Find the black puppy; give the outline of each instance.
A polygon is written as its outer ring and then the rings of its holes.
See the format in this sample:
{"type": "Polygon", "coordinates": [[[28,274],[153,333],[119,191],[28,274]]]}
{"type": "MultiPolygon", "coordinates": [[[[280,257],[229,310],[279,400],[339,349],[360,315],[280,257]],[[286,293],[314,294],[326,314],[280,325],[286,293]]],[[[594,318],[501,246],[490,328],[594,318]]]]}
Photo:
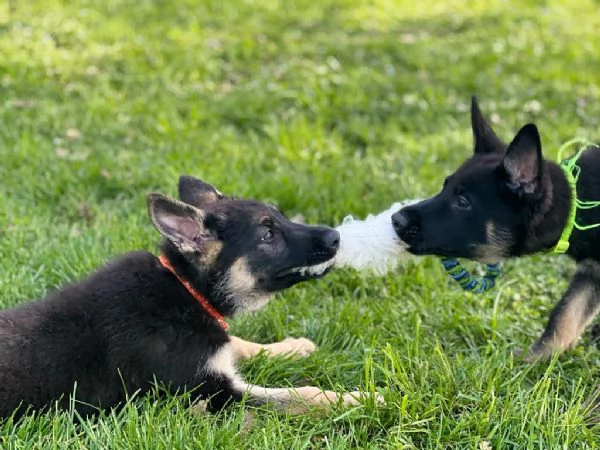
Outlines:
{"type": "Polygon", "coordinates": [[[150,391],[156,382],[174,393],[193,389],[193,396],[208,399],[209,411],[218,410],[230,401],[240,401],[246,392],[251,404],[271,402],[285,410],[299,411],[307,404],[329,405],[339,399],[346,403],[356,403],[357,394],[339,395],[312,387],[272,389],[246,384],[237,373],[235,363],[237,359],[251,356],[259,352],[308,354],[316,348],[308,339],[292,339],[264,346],[229,336],[223,316],[259,308],[275,293],[302,281],[323,276],[331,266],[339,244],[339,234],[331,228],[294,224],[275,208],[255,201],[227,198],[211,186],[191,177],[181,177],[179,187],[181,202],[157,193],[148,197],[149,214],[156,228],[165,238],[160,259],[144,251],[129,253],[110,263],[83,281],[65,287],[40,301],[0,312],[0,416],[23,413],[28,407],[38,410],[55,402],[66,408],[74,395],[76,409],[85,414],[122,404],[129,393],[150,391]]]}
{"type": "MultiPolygon", "coordinates": [[[[392,222],[399,237],[409,245],[408,251],[418,255],[431,254],[443,256],[468,258],[485,262],[495,262],[504,258],[517,257],[554,249],[567,225],[570,213],[575,206],[574,196],[565,171],[558,165],[543,158],[539,134],[535,124],[525,125],[507,146],[499,139],[481,113],[474,96],[471,113],[474,139],[474,155],[445,180],[442,192],[430,199],[404,208],[393,215],[392,222]]],[[[573,347],[585,328],[600,310],[600,227],[584,231],[574,228],[569,238],[567,254],[577,261],[577,270],[566,293],[551,313],[549,322],[542,336],[531,348],[528,356],[529,360],[544,357],[573,347]]],[[[585,150],[577,161],[580,171],[576,185],[577,198],[584,200],[600,200],[600,149],[594,146],[585,150]]],[[[600,207],[587,209],[576,208],[576,223],[582,226],[600,223],[600,207]]]]}

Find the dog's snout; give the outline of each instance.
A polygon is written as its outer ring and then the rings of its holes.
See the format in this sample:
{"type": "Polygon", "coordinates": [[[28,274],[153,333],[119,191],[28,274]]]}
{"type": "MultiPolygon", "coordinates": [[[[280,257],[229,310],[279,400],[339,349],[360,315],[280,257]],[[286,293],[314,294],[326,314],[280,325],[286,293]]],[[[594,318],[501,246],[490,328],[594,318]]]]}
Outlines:
{"type": "Polygon", "coordinates": [[[399,237],[402,232],[409,224],[410,220],[407,214],[402,210],[400,210],[392,215],[392,220],[393,228],[399,237]]]}
{"type": "Polygon", "coordinates": [[[323,239],[324,245],[329,249],[334,250],[338,250],[340,243],[340,235],[338,231],[334,230],[330,230],[324,235],[323,239]]]}
{"type": "Polygon", "coordinates": [[[396,234],[403,242],[412,246],[422,239],[421,215],[414,207],[406,207],[393,214],[391,219],[393,227],[396,234]]]}

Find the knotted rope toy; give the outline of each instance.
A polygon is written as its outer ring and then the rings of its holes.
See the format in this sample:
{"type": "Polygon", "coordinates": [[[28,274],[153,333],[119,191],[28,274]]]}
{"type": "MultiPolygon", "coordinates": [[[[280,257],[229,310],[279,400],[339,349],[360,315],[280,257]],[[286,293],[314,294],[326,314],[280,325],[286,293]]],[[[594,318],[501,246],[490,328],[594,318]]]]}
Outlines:
{"type": "MultiPolygon", "coordinates": [[[[399,239],[392,226],[391,216],[402,207],[419,202],[421,200],[408,200],[403,202],[395,203],[388,209],[376,215],[369,215],[365,220],[358,220],[350,216],[345,217],[341,225],[336,228],[341,237],[340,246],[335,261],[335,267],[348,266],[361,271],[369,270],[378,275],[382,275],[396,268],[403,261],[407,260],[410,255],[406,250],[407,245],[399,239]]],[[[485,274],[481,277],[474,277],[454,258],[441,258],[445,270],[463,289],[476,293],[483,293],[495,287],[495,281],[501,272],[499,264],[487,264],[485,274]]]]}
{"type": "MultiPolygon", "coordinates": [[[[348,266],[360,271],[369,270],[378,275],[382,275],[393,270],[403,261],[407,260],[410,255],[406,250],[407,245],[399,239],[392,226],[391,216],[402,207],[419,202],[421,200],[408,200],[403,202],[395,203],[387,210],[375,215],[369,215],[365,220],[358,220],[350,216],[345,217],[341,225],[336,228],[341,237],[340,246],[335,261],[335,267],[341,267],[348,266]]],[[[500,264],[487,264],[483,277],[473,277],[455,258],[441,258],[444,269],[464,290],[476,293],[483,293],[495,287],[496,278],[501,274],[500,264]]]]}
{"type": "Polygon", "coordinates": [[[394,203],[390,208],[376,215],[369,215],[363,220],[358,220],[349,215],[344,218],[341,225],[336,228],[340,235],[340,247],[337,253],[334,263],[336,267],[351,267],[360,271],[369,270],[375,274],[382,275],[395,269],[401,261],[408,259],[410,255],[406,250],[407,246],[397,235],[392,226],[391,216],[402,207],[416,203],[421,200],[408,200],[403,202],[394,203]]]}
{"type": "MultiPolygon", "coordinates": [[[[376,274],[382,275],[396,268],[403,261],[407,260],[410,255],[406,250],[407,245],[399,239],[392,226],[391,216],[402,207],[419,202],[421,200],[409,200],[393,204],[390,208],[376,215],[369,215],[365,220],[358,220],[350,216],[345,217],[341,225],[336,228],[341,237],[340,246],[335,261],[335,267],[348,266],[361,271],[370,270],[376,274]]],[[[482,293],[494,288],[496,279],[501,273],[500,264],[487,264],[485,274],[481,277],[473,277],[455,258],[441,258],[443,266],[448,274],[465,290],[476,293],[482,293]]]]}
{"type": "Polygon", "coordinates": [[[457,282],[463,290],[479,294],[490,290],[494,288],[496,283],[496,278],[500,276],[501,272],[501,267],[499,263],[491,264],[486,264],[486,271],[482,277],[474,277],[464,268],[456,258],[441,258],[441,262],[445,270],[453,280],[457,282]]]}

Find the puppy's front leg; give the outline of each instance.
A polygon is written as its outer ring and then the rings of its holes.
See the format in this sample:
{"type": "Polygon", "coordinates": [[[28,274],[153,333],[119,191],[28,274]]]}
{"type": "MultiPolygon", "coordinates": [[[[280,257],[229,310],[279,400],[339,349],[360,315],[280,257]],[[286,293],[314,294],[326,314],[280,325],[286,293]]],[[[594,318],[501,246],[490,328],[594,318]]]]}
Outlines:
{"type": "MultiPolygon", "coordinates": [[[[250,403],[254,405],[273,404],[278,410],[293,414],[297,414],[305,412],[311,407],[317,406],[330,408],[339,402],[345,405],[354,405],[359,403],[361,396],[361,392],[353,392],[340,394],[330,391],[323,391],[316,387],[284,388],[268,388],[245,383],[237,373],[235,366],[235,353],[240,353],[240,348],[236,349],[236,345],[242,345],[242,348],[248,348],[247,344],[260,347],[260,344],[248,343],[238,338],[232,337],[230,343],[225,345],[210,358],[201,372],[220,380],[222,388],[217,394],[212,396],[208,404],[209,410],[217,410],[221,408],[231,400],[240,400],[246,393],[250,403]]],[[[382,398],[378,396],[376,401],[383,402],[382,398]]]]}
{"type": "Polygon", "coordinates": [[[580,262],[567,290],[552,312],[547,326],[541,337],[532,347],[526,359],[530,362],[537,359],[550,357],[554,353],[564,351],[574,346],[586,327],[594,318],[600,310],[600,264],[592,259],[580,262]]]}
{"type": "Polygon", "coordinates": [[[232,345],[234,360],[247,359],[252,357],[263,351],[270,355],[288,354],[302,357],[307,356],[313,352],[316,348],[315,344],[307,338],[288,338],[279,342],[268,344],[260,344],[244,340],[234,336],[230,336],[230,341],[232,345]]]}
{"type": "MultiPolygon", "coordinates": [[[[358,391],[341,394],[331,391],[324,391],[317,387],[310,386],[295,388],[268,388],[260,386],[242,383],[240,382],[237,388],[248,394],[250,403],[257,406],[267,404],[274,405],[277,410],[290,414],[302,414],[307,412],[312,407],[316,407],[328,409],[339,403],[345,406],[350,406],[360,404],[360,398],[365,395],[358,391]]],[[[384,403],[383,397],[377,395],[376,400],[379,403],[384,403]]]]}

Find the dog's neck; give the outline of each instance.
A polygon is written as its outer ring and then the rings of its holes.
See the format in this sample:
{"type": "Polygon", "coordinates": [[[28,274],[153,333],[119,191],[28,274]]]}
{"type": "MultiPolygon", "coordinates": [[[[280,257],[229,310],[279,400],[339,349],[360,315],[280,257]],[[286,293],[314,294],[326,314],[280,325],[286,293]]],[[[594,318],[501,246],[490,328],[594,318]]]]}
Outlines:
{"type": "Polygon", "coordinates": [[[197,291],[223,316],[231,316],[235,311],[233,305],[223,296],[218,288],[219,281],[218,274],[212,273],[210,269],[197,266],[189,261],[172,243],[166,241],[161,244],[161,252],[167,257],[176,273],[185,280],[197,291]]]}
{"type": "Polygon", "coordinates": [[[570,212],[572,200],[571,189],[563,169],[557,164],[544,159],[543,192],[541,201],[532,207],[537,209],[531,216],[539,218],[529,223],[523,245],[522,255],[551,250],[558,242],[567,224],[570,212]]]}

